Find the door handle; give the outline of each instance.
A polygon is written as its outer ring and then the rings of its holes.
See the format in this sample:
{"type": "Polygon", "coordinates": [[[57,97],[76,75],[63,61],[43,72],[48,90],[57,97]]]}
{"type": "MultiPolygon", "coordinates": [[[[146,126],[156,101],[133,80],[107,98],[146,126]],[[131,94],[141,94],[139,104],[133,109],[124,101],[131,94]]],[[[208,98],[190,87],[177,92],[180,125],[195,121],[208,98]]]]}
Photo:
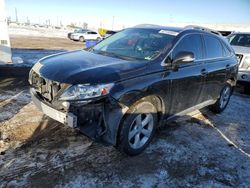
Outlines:
{"type": "Polygon", "coordinates": [[[208,71],[206,69],[202,69],[201,71],[201,75],[204,76],[208,74],[208,71]]]}

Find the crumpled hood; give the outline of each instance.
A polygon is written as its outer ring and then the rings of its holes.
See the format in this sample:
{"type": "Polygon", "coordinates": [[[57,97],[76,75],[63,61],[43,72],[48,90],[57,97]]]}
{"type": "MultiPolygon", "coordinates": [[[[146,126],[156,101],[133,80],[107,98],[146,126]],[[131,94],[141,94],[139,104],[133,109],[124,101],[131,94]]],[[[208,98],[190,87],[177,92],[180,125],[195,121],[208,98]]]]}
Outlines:
{"type": "Polygon", "coordinates": [[[236,54],[249,54],[250,56],[250,47],[236,46],[232,46],[232,47],[234,50],[236,54]]]}
{"type": "Polygon", "coordinates": [[[109,83],[118,81],[130,78],[144,74],[146,74],[146,70],[147,61],[130,61],[101,55],[85,51],[86,50],[78,50],[80,51],[75,51],[57,54],[43,58],[32,68],[44,78],[62,83],[73,84],[81,84],[90,83],[94,84],[101,83],[109,83]]]}

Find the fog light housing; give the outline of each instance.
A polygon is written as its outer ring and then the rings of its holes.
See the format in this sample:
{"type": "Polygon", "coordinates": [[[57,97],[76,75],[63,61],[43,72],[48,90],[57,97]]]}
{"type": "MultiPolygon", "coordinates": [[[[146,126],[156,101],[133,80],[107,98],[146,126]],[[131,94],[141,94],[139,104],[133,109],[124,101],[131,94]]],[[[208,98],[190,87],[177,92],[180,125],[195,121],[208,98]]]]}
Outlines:
{"type": "Polygon", "coordinates": [[[244,80],[248,79],[247,78],[247,75],[245,74],[244,74],[240,77],[244,80]]]}

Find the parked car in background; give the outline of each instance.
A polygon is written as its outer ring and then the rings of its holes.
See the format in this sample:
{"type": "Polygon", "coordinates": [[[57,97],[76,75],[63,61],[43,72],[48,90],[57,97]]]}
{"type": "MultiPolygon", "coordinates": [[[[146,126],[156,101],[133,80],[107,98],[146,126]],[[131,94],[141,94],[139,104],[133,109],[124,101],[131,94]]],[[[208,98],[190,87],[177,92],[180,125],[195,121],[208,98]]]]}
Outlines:
{"type": "Polygon", "coordinates": [[[72,40],[73,40],[71,37],[72,34],[75,33],[84,33],[90,30],[86,29],[83,29],[79,28],[77,29],[75,29],[74,32],[72,32],[68,33],[68,36],[67,37],[72,40]]]}
{"type": "Polygon", "coordinates": [[[233,33],[233,31],[224,31],[221,30],[219,31],[222,35],[223,36],[225,37],[233,33]]]}
{"type": "Polygon", "coordinates": [[[246,94],[247,93],[250,94],[250,33],[244,32],[246,33],[241,32],[237,32],[232,34],[227,37],[229,41],[229,42],[235,51],[239,62],[239,69],[238,78],[238,82],[244,85],[246,94]]]}
{"type": "Polygon", "coordinates": [[[104,38],[107,38],[116,33],[118,33],[116,31],[108,30],[105,34],[104,38]]]}
{"type": "Polygon", "coordinates": [[[73,40],[83,42],[86,40],[100,40],[102,39],[101,35],[94,31],[83,29],[79,29],[81,30],[77,30],[76,32],[70,34],[70,39],[73,40]]]}
{"type": "Polygon", "coordinates": [[[221,37],[209,31],[195,28],[178,28],[148,25],[126,29],[115,34],[100,42],[89,51],[81,50],[58,54],[41,59],[35,64],[30,73],[29,81],[31,86],[31,93],[34,104],[50,117],[73,128],[77,128],[83,133],[94,140],[115,146],[119,150],[129,155],[137,155],[145,149],[153,138],[155,131],[160,125],[167,125],[166,122],[192,111],[207,106],[215,113],[220,113],[225,109],[228,103],[237,79],[238,63],[234,53],[228,42],[221,37]]]}

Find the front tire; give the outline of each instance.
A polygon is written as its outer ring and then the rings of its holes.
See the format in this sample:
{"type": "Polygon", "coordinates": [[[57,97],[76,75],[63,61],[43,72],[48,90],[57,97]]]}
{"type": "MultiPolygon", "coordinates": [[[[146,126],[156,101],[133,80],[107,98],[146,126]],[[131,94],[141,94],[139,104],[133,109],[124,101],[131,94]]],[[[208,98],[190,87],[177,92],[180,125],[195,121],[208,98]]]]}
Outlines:
{"type": "Polygon", "coordinates": [[[119,136],[118,140],[117,149],[121,151],[123,153],[125,153],[132,156],[140,154],[148,145],[152,139],[157,125],[157,111],[155,107],[151,102],[145,101],[141,101],[130,107],[130,108],[127,113],[124,120],[121,125],[118,136],[119,136]]]}
{"type": "Polygon", "coordinates": [[[221,91],[220,95],[215,104],[214,104],[210,106],[210,110],[215,113],[222,113],[220,112],[224,111],[228,104],[231,96],[232,94],[232,86],[230,84],[226,84],[221,91]]]}

